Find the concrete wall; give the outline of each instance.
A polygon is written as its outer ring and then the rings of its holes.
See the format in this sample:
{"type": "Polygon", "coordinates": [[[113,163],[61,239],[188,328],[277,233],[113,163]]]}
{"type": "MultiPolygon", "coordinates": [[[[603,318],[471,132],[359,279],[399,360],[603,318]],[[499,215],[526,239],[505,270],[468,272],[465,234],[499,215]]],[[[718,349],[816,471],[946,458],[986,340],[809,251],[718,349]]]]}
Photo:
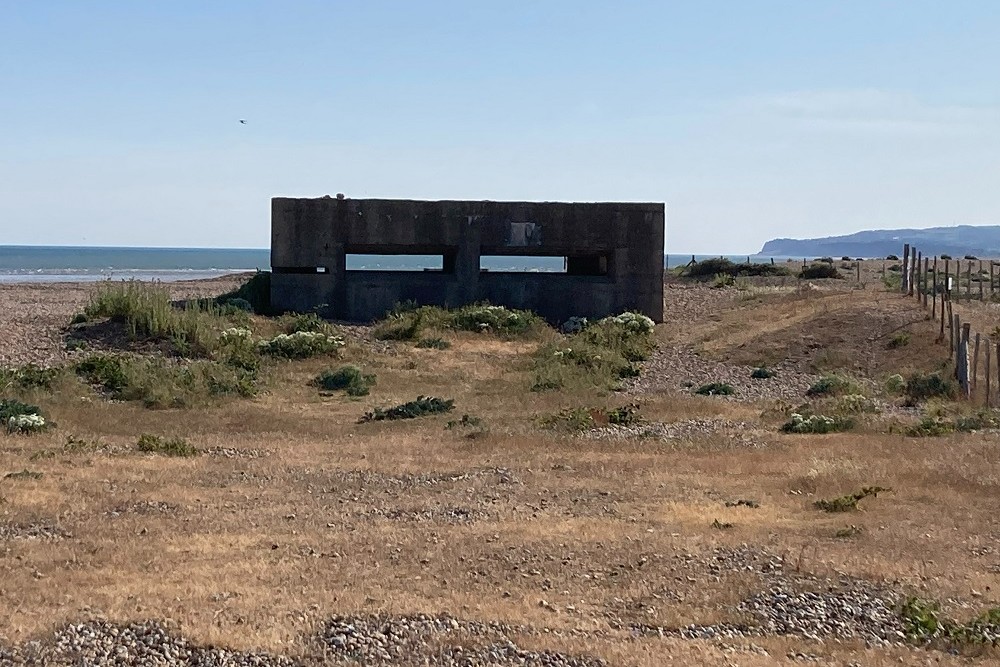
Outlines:
{"type": "Polygon", "coordinates": [[[575,315],[599,317],[628,310],[640,311],[660,323],[663,317],[664,204],[649,203],[583,203],[318,199],[276,198],[272,200],[272,304],[280,310],[303,311],[321,306],[320,313],[340,319],[366,322],[380,317],[396,303],[407,300],[452,307],[479,301],[533,310],[554,323],[575,315]],[[346,271],[346,254],[443,254],[445,271],[430,272],[346,271]],[[570,274],[481,272],[480,255],[560,256],[569,258],[570,274]]]}

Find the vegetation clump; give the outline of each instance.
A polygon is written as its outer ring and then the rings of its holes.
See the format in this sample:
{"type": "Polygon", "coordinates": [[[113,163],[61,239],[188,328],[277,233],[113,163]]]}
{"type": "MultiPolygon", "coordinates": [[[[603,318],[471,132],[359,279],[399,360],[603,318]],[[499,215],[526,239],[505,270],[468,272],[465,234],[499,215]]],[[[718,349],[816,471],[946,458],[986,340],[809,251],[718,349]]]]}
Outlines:
{"type": "Polygon", "coordinates": [[[797,276],[801,279],[840,279],[842,276],[837,268],[830,263],[822,262],[803,268],[797,276]]]}
{"type": "Polygon", "coordinates": [[[774,377],[778,374],[773,370],[769,369],[765,367],[758,367],[753,370],[750,377],[753,379],[769,379],[774,377]]]}
{"type": "Polygon", "coordinates": [[[365,413],[359,421],[361,423],[376,421],[410,419],[430,415],[448,412],[454,409],[454,399],[443,399],[435,397],[428,397],[420,396],[415,400],[386,409],[376,408],[365,413]]]}
{"type": "Polygon", "coordinates": [[[926,416],[918,423],[909,427],[905,433],[912,437],[937,437],[949,434],[954,431],[953,425],[947,421],[938,417],[926,416]]]}
{"type": "Polygon", "coordinates": [[[713,382],[711,383],[704,384],[695,389],[694,393],[699,395],[714,396],[730,396],[735,394],[735,389],[731,384],[720,382],[713,382]]]}
{"type": "Polygon", "coordinates": [[[854,511],[858,509],[858,502],[869,497],[876,497],[880,493],[893,491],[892,489],[878,486],[870,486],[863,488],[857,492],[832,499],[821,499],[814,502],[814,506],[818,509],[831,513],[838,513],[854,511]]]}
{"type": "Polygon", "coordinates": [[[879,407],[877,403],[871,399],[861,394],[847,394],[836,400],[836,409],[839,413],[848,414],[862,414],[866,413],[870,414],[879,412],[879,407]]]}
{"type": "Polygon", "coordinates": [[[297,331],[290,334],[280,334],[271,339],[260,341],[258,346],[261,353],[270,356],[291,359],[302,359],[321,355],[332,354],[345,345],[344,339],[339,336],[318,332],[306,331],[297,331]]]}
{"type": "Polygon", "coordinates": [[[888,349],[898,349],[909,345],[911,338],[910,333],[902,332],[894,335],[887,344],[888,349]]]}
{"type": "Polygon", "coordinates": [[[631,312],[604,318],[557,342],[541,346],[534,356],[534,381],[531,387],[532,391],[554,390],[569,387],[583,387],[613,389],[618,387],[622,379],[638,376],[639,370],[637,363],[649,357],[654,347],[653,334],[655,326],[651,319],[643,315],[631,312]]]}
{"type": "Polygon", "coordinates": [[[375,383],[375,375],[365,374],[357,367],[352,365],[346,365],[334,370],[327,370],[317,376],[313,381],[314,385],[325,391],[334,391],[343,390],[350,396],[358,397],[368,395],[371,388],[375,383]]]}
{"type": "Polygon", "coordinates": [[[856,382],[852,379],[842,375],[832,374],[827,374],[822,377],[811,386],[806,392],[806,396],[812,397],[829,396],[835,396],[847,394],[857,394],[861,393],[860,389],[856,382]]]}
{"type": "Polygon", "coordinates": [[[733,278],[740,277],[763,276],[786,276],[790,274],[786,267],[763,263],[737,263],[725,258],[712,258],[692,263],[683,269],[680,276],[703,280],[714,280],[721,275],[726,275],[733,278]]]}
{"type": "Polygon", "coordinates": [[[158,454],[166,456],[179,457],[192,457],[200,454],[200,450],[182,438],[174,438],[168,439],[158,436],[150,434],[142,434],[139,438],[136,445],[136,449],[141,452],[158,454]]]}
{"type": "Polygon", "coordinates": [[[538,422],[543,428],[573,432],[585,431],[608,425],[625,426],[639,425],[643,421],[639,413],[639,405],[633,403],[608,410],[594,407],[582,407],[566,408],[554,414],[541,417],[538,422]]]}
{"type": "Polygon", "coordinates": [[[996,645],[1000,644],[1000,607],[989,608],[965,623],[943,616],[939,604],[935,601],[915,597],[911,597],[904,602],[901,612],[901,618],[904,634],[912,641],[922,643],[940,642],[946,645],[959,646],[969,646],[996,645]]]}
{"type": "Polygon", "coordinates": [[[914,373],[906,381],[905,394],[910,404],[914,404],[932,398],[941,398],[954,399],[957,394],[957,389],[954,383],[937,373],[924,374],[914,373]]]}
{"type": "Polygon", "coordinates": [[[19,367],[6,369],[0,369],[0,388],[14,385],[22,389],[51,389],[55,383],[63,374],[63,370],[58,367],[45,367],[30,363],[19,367]]]}
{"type": "Polygon", "coordinates": [[[110,398],[116,400],[142,402],[148,408],[173,408],[188,407],[210,398],[229,395],[249,397],[257,394],[257,374],[253,371],[211,361],[197,361],[178,363],[162,358],[134,357],[119,355],[90,355],[76,364],[75,371],[86,382],[110,398]]]}
{"type": "Polygon", "coordinates": [[[448,349],[452,346],[450,342],[439,337],[427,337],[419,340],[415,345],[415,347],[425,349],[432,349],[443,350],[448,349]]]}
{"type": "Polygon", "coordinates": [[[781,432],[800,434],[823,434],[847,431],[855,426],[852,419],[841,417],[832,417],[814,414],[806,416],[799,413],[792,413],[789,420],[781,427],[781,432]]]}

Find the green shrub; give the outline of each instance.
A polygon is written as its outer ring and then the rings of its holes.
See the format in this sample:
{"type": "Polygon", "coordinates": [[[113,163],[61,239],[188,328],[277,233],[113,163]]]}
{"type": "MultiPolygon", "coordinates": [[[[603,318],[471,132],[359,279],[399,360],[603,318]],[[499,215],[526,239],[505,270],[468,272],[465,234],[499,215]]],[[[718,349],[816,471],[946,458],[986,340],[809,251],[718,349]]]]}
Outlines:
{"type": "Polygon", "coordinates": [[[911,338],[910,333],[902,332],[894,335],[887,344],[888,349],[897,349],[909,345],[911,338]]]}
{"type": "Polygon", "coordinates": [[[954,383],[937,373],[924,374],[914,373],[906,381],[905,394],[911,404],[937,397],[953,399],[957,396],[957,389],[954,383]]]}
{"type": "Polygon", "coordinates": [[[705,280],[714,280],[718,275],[723,274],[734,277],[767,276],[786,276],[790,274],[786,267],[769,264],[741,263],[737,264],[728,259],[722,258],[712,258],[690,264],[681,271],[681,276],[705,280]]]}
{"type": "Polygon", "coordinates": [[[487,303],[479,303],[462,307],[451,314],[451,327],[460,330],[476,332],[487,332],[502,335],[514,335],[523,334],[540,325],[542,321],[538,316],[529,311],[510,309],[503,306],[491,305],[487,303]]]}
{"type": "Polygon", "coordinates": [[[838,279],[842,277],[838,269],[830,264],[822,263],[818,264],[814,264],[808,267],[802,269],[798,275],[799,279],[838,279]]]}
{"type": "Polygon", "coordinates": [[[607,418],[609,423],[613,425],[628,426],[639,424],[643,421],[639,413],[640,407],[636,402],[615,408],[607,412],[607,418]]]}
{"type": "Polygon", "coordinates": [[[751,379],[769,379],[775,377],[777,373],[774,371],[765,367],[758,367],[751,372],[751,379]]]}
{"type": "Polygon", "coordinates": [[[423,314],[419,310],[391,313],[374,327],[374,337],[379,340],[388,340],[407,341],[416,339],[423,326],[423,314]]]}
{"type": "Polygon", "coordinates": [[[70,323],[71,326],[81,324],[87,323],[89,320],[88,316],[84,313],[81,312],[76,314],[71,318],[70,323]]]}
{"type": "Polygon", "coordinates": [[[886,257],[887,262],[888,261],[899,261],[899,257],[893,254],[891,254],[886,257]]]}
{"type": "Polygon", "coordinates": [[[792,413],[789,420],[780,428],[784,433],[807,434],[823,434],[847,431],[855,426],[852,419],[841,417],[832,417],[821,415],[810,415],[806,416],[799,413],[792,413]]]}
{"type": "Polygon", "coordinates": [[[299,331],[291,334],[281,334],[269,340],[260,341],[258,345],[260,352],[265,355],[290,359],[301,359],[333,353],[345,345],[342,337],[317,332],[299,331]]]}
{"type": "Polygon", "coordinates": [[[945,260],[950,260],[954,258],[951,255],[942,253],[940,256],[940,259],[945,260]]]}
{"type": "Polygon", "coordinates": [[[832,265],[834,263],[834,259],[828,256],[826,257],[815,258],[814,262],[819,263],[823,263],[832,265]]]}
{"type": "Polygon", "coordinates": [[[51,389],[55,383],[63,374],[63,369],[56,367],[44,367],[31,363],[19,367],[8,369],[0,369],[0,387],[15,385],[23,389],[51,389]]]}
{"type": "Polygon", "coordinates": [[[990,410],[983,409],[974,414],[957,417],[954,422],[954,427],[956,431],[969,433],[977,431],[993,429],[1000,427],[1000,413],[990,410]]]}
{"type": "Polygon", "coordinates": [[[859,394],[848,394],[837,399],[836,406],[837,411],[844,414],[853,414],[876,413],[879,411],[879,407],[874,401],[863,395],[859,394]]]}
{"type": "Polygon", "coordinates": [[[320,317],[315,313],[298,314],[288,315],[283,318],[283,325],[286,334],[293,334],[301,332],[322,333],[328,335],[334,335],[335,331],[331,324],[320,317]]]}
{"type": "Polygon", "coordinates": [[[182,438],[165,439],[155,435],[149,434],[142,434],[137,441],[136,449],[141,452],[158,454],[167,456],[180,457],[192,457],[200,454],[200,450],[182,438]]]}
{"type": "Polygon", "coordinates": [[[348,395],[357,397],[367,395],[375,382],[375,375],[363,374],[358,367],[350,365],[346,365],[334,370],[325,371],[312,380],[314,385],[326,391],[344,390],[348,395]]]}
{"type": "Polygon", "coordinates": [[[572,387],[616,389],[622,379],[637,376],[640,371],[636,363],[648,358],[654,348],[653,332],[654,324],[648,317],[635,313],[625,313],[597,321],[558,342],[542,345],[534,355],[534,380],[531,388],[534,392],[572,387]]]}
{"type": "Polygon", "coordinates": [[[711,396],[715,395],[726,396],[730,396],[735,394],[735,390],[733,386],[727,383],[713,382],[712,383],[704,384],[698,387],[694,392],[695,394],[711,396]]]}
{"type": "Polygon", "coordinates": [[[886,379],[885,388],[888,393],[893,394],[900,394],[906,391],[906,382],[902,375],[898,374],[893,374],[886,379]]]}
{"type": "Polygon", "coordinates": [[[997,645],[1000,634],[1000,608],[996,607],[987,609],[969,621],[963,623],[943,616],[940,605],[935,601],[912,597],[904,602],[900,615],[904,633],[912,641],[921,643],[936,642],[956,646],[964,646],[997,645]]]}
{"type": "Polygon", "coordinates": [[[728,287],[735,285],[735,277],[727,273],[721,273],[716,275],[712,281],[711,287],[716,289],[728,287]]]}
{"type": "Polygon", "coordinates": [[[464,413],[460,420],[451,420],[446,423],[445,428],[448,430],[465,427],[474,428],[480,428],[484,426],[484,421],[480,418],[476,416],[471,416],[464,413]]]}
{"type": "Polygon", "coordinates": [[[7,429],[7,433],[30,434],[42,431],[51,426],[41,414],[40,409],[36,406],[28,404],[12,399],[1,399],[0,404],[0,424],[7,429]]]}
{"type": "Polygon", "coordinates": [[[967,254],[964,257],[965,260],[976,260],[979,259],[975,256],[967,254]]]}
{"type": "Polygon", "coordinates": [[[929,416],[925,416],[918,424],[909,427],[906,432],[910,437],[938,437],[953,432],[953,425],[944,419],[929,416]]]}
{"type": "Polygon", "coordinates": [[[860,501],[869,497],[876,497],[879,493],[892,491],[892,489],[878,486],[866,487],[855,493],[832,499],[821,499],[814,502],[815,507],[829,513],[836,513],[854,511],[856,510],[860,501]]]}
{"type": "Polygon", "coordinates": [[[80,377],[110,398],[117,400],[142,402],[148,408],[188,407],[221,396],[254,396],[257,392],[257,374],[253,371],[211,361],[197,361],[177,363],[161,358],[92,355],[80,361],[75,368],[80,377]]]}
{"type": "Polygon", "coordinates": [[[443,350],[448,349],[452,346],[450,342],[439,337],[430,337],[428,338],[423,338],[416,343],[415,347],[419,348],[443,350]]]}
{"type": "Polygon", "coordinates": [[[213,318],[219,315],[213,303],[203,307],[199,302],[188,302],[183,309],[175,308],[171,303],[169,291],[163,287],[132,280],[115,283],[109,282],[99,287],[84,311],[89,319],[104,317],[124,322],[132,338],[170,341],[180,353],[207,356],[213,345],[213,318]]]}
{"type": "Polygon", "coordinates": [[[834,374],[829,374],[822,377],[807,390],[806,395],[810,397],[827,396],[834,396],[846,394],[857,394],[861,393],[860,388],[854,380],[845,376],[834,374]]]}
{"type": "Polygon", "coordinates": [[[217,359],[235,368],[242,369],[246,371],[255,372],[259,369],[261,361],[259,345],[254,342],[252,330],[242,327],[232,327],[222,331],[219,337],[215,354],[217,359]]]}
{"type": "Polygon", "coordinates": [[[358,422],[362,423],[373,421],[409,419],[429,415],[448,412],[454,409],[454,399],[446,399],[420,396],[415,400],[386,409],[376,408],[365,413],[358,422]]]}
{"type": "Polygon", "coordinates": [[[235,290],[226,293],[217,297],[216,301],[221,305],[229,304],[244,309],[243,303],[248,304],[254,313],[262,315],[272,315],[271,298],[271,273],[267,271],[259,271],[245,283],[235,290]],[[244,302],[237,304],[233,302],[244,302]]]}
{"type": "Polygon", "coordinates": [[[600,412],[591,408],[577,407],[575,408],[566,408],[555,414],[542,417],[538,420],[539,425],[543,428],[573,432],[590,430],[597,426],[597,422],[594,417],[595,412],[600,412]]]}

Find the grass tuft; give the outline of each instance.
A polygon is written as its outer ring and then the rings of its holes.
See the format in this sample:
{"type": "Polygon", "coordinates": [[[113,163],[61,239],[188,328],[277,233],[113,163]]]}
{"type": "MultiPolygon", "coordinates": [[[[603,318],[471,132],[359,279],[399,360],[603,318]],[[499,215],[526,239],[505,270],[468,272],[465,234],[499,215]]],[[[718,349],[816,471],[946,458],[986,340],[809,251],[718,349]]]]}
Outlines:
{"type": "Polygon", "coordinates": [[[454,409],[454,399],[446,399],[420,396],[415,400],[386,409],[376,408],[365,413],[358,423],[364,423],[374,421],[410,419],[419,417],[448,412],[454,409]]]}
{"type": "Polygon", "coordinates": [[[179,457],[192,457],[200,454],[200,450],[182,438],[175,438],[167,439],[151,434],[142,434],[137,441],[136,448],[140,452],[157,454],[166,456],[179,457]]]}

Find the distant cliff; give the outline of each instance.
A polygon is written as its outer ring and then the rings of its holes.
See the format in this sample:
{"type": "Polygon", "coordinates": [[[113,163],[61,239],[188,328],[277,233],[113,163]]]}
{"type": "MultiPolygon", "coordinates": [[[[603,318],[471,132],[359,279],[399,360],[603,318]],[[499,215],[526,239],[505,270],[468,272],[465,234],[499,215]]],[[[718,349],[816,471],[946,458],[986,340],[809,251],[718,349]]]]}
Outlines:
{"type": "Polygon", "coordinates": [[[759,254],[766,256],[813,257],[828,256],[840,257],[844,256],[874,258],[890,255],[901,255],[904,243],[908,243],[920,250],[924,256],[947,254],[957,257],[968,255],[987,257],[1000,257],[1000,226],[964,226],[913,229],[881,230],[864,231],[849,235],[814,239],[775,239],[766,242],[759,254]]]}

